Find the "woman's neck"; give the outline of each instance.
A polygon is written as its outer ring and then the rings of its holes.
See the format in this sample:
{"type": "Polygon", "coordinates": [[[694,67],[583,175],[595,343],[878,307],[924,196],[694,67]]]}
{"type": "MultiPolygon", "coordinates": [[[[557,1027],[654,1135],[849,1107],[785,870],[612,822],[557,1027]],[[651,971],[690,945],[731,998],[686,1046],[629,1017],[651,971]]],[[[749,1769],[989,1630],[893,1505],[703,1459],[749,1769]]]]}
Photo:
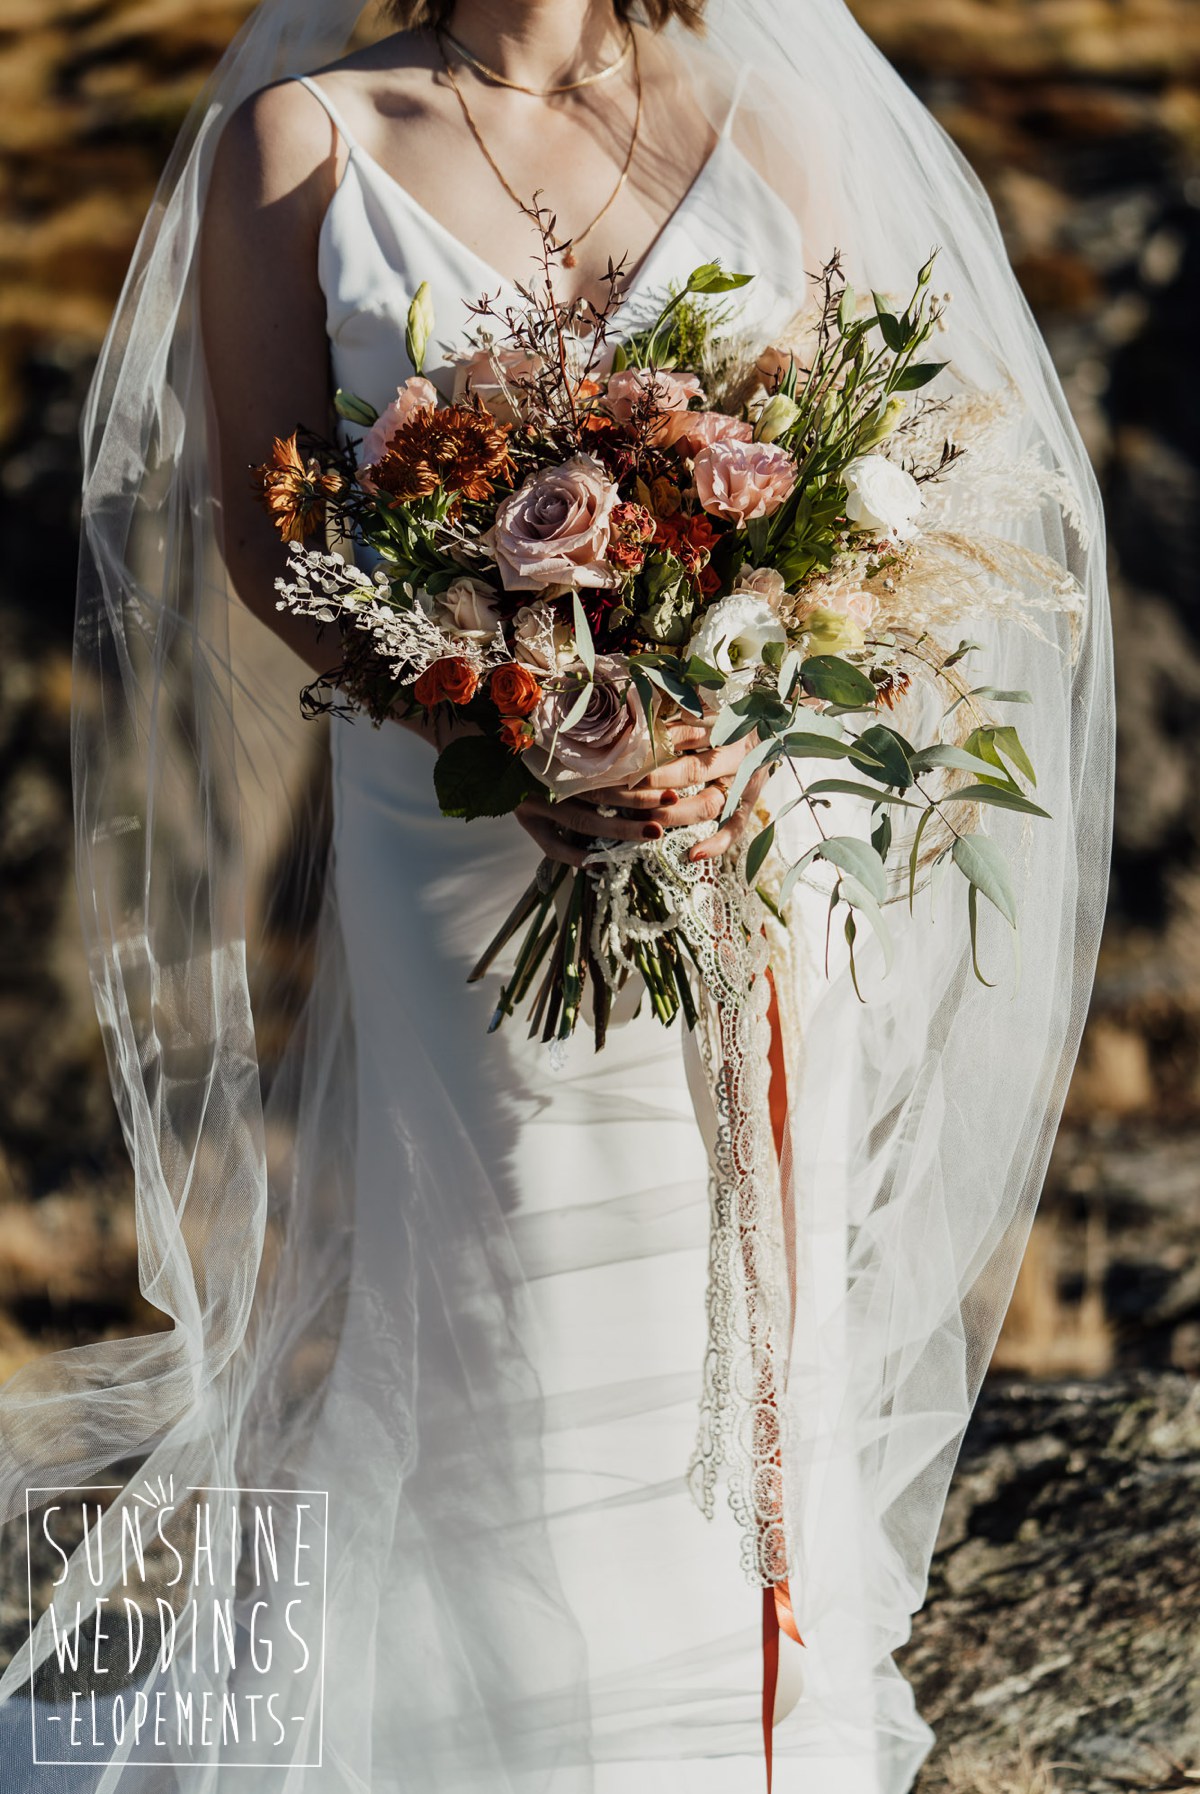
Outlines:
{"type": "Polygon", "coordinates": [[[448,29],[463,46],[506,79],[533,87],[547,87],[591,72],[618,53],[626,30],[617,17],[611,0],[457,0],[448,19],[448,29]]]}

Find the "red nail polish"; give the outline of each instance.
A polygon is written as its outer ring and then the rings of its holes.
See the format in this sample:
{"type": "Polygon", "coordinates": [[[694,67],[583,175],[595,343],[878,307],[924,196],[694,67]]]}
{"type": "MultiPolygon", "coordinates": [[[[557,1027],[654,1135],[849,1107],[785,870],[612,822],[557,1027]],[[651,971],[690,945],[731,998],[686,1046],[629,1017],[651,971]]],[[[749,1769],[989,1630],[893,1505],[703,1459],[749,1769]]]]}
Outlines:
{"type": "Polygon", "coordinates": [[[643,827],[642,832],[644,838],[648,840],[655,840],[661,837],[663,831],[660,825],[656,824],[648,824],[643,827]]]}
{"type": "Polygon", "coordinates": [[[665,806],[674,805],[680,800],[677,792],[672,790],[664,790],[661,794],[660,802],[665,806]]]}

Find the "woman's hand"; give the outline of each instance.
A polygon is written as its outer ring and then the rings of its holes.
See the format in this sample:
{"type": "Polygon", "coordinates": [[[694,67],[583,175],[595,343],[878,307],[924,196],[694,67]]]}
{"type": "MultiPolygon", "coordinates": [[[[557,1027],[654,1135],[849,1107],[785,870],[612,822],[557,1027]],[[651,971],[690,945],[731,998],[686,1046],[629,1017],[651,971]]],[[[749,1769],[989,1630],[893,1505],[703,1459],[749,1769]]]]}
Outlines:
{"type": "MultiPolygon", "coordinates": [[[[718,818],[725,805],[728,787],[746,753],[756,744],[754,734],[724,748],[709,747],[709,728],[702,724],[676,723],[665,730],[671,746],[678,751],[635,785],[589,791],[585,797],[552,804],[544,800],[531,800],[518,808],[516,815],[548,857],[578,866],[584,862],[590,841],[598,836],[628,840],[658,840],[666,829],[718,818]],[[681,790],[698,785],[703,788],[690,796],[681,796],[681,790]],[[617,815],[601,815],[598,806],[619,811],[617,815]]],[[[692,861],[719,856],[741,840],[768,775],[765,769],[752,775],[733,815],[710,837],[694,845],[688,853],[692,861]]]]}

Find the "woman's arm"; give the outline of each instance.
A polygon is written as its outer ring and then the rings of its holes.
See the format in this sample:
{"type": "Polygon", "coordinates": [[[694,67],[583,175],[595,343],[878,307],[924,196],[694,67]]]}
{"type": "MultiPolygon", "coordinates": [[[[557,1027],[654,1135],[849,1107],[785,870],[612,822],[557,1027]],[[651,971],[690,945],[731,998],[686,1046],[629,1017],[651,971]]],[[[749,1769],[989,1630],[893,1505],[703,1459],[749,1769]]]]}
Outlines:
{"type": "Polygon", "coordinates": [[[274,436],[286,437],[299,423],[321,433],[329,427],[332,408],[325,303],[317,278],[317,247],[321,220],[336,180],[337,136],[297,82],[283,82],[252,95],[228,119],[217,147],[200,234],[200,304],[202,337],[208,373],[214,486],[219,500],[219,527],[231,583],[248,608],[287,642],[316,672],[328,669],[337,652],[327,630],[320,641],[315,624],[276,608],[275,578],[286,570],[286,550],[252,486],[250,467],[268,460],[274,436]]]}

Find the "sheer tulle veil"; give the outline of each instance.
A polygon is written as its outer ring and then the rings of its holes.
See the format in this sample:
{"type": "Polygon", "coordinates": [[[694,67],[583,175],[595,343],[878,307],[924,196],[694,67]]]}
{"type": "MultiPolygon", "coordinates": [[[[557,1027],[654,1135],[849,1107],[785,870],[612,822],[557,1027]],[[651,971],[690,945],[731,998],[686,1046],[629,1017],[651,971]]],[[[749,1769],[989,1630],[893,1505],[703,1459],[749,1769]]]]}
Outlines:
{"type": "MultiPolygon", "coordinates": [[[[546,1560],[539,1475],[546,1406],[523,1349],[521,1269],[501,1214],[479,1197],[487,1173],[424,1057],[419,1027],[402,1028],[400,1102],[405,1143],[386,1234],[395,1253],[395,1306],[372,1316],[346,1300],[354,1259],[355,1043],[329,887],[323,727],[299,721],[300,668],[230,592],[218,548],[196,298],[196,241],[215,142],[228,111],[262,85],[341,55],[359,21],[357,0],[261,0],[186,119],[139,242],[86,405],[73,736],[79,890],[96,1003],[135,1181],[141,1288],[167,1325],[34,1360],[0,1390],[0,1481],[11,1531],[56,1488],[112,1484],[112,1509],[197,1489],[315,1490],[341,1521],[325,1574],[325,1698],[266,1775],[280,1788],[592,1789],[594,1730],[583,1645],[546,1560]],[[420,1616],[380,1601],[377,1568],[384,1547],[456,1563],[444,1600],[461,1614],[462,1683],[474,1690],[455,1739],[472,1772],[443,1783],[429,1767],[446,1741],[405,1718],[403,1782],[372,1776],[370,1740],[388,1689],[419,1669],[420,1616]],[[415,1314],[441,1303],[456,1376],[415,1360],[415,1314]],[[519,1709],[496,1710],[487,1674],[518,1638],[527,1682],[519,1709]],[[422,1481],[436,1429],[468,1471],[448,1490],[422,1481]],[[481,1552],[503,1553],[511,1601],[479,1593],[481,1552]]],[[[1058,562],[1086,595],[1081,611],[980,625],[989,680],[1030,692],[1029,740],[1050,825],[994,814],[1018,884],[1019,957],[999,919],[984,920],[980,949],[997,989],[973,979],[965,897],[948,883],[891,906],[896,960],[887,976],[866,952],[864,1004],[841,965],[819,966],[825,899],[802,886],[792,904],[793,976],[784,997],[797,1203],[796,1315],[783,1464],[808,1700],[873,1779],[818,1784],[904,1794],[931,1740],[892,1657],[920,1604],[950,1475],[1017,1274],[1084,1019],[1106,890],[1114,720],[1102,522],[1095,481],[980,185],[933,120],[835,0],[710,0],[704,39],[671,39],[715,120],[744,64],[737,128],[748,153],[802,220],[812,273],[837,246],[856,288],[902,292],[935,246],[938,285],[952,294],[943,348],[957,391],[1007,389],[1010,464],[1030,456],[1052,477],[1034,517],[1006,508],[999,478],[972,486],[973,520],[1058,562]]],[[[0,1681],[5,1786],[29,1774],[29,1676],[52,1662],[56,1634],[45,1618],[0,1681]]],[[[134,1786],[147,1752],[132,1736],[92,1759],[96,1788],[134,1786]]],[[[215,1746],[153,1780],[191,1793],[227,1785],[215,1746]]],[[[94,1588],[79,1550],[55,1595],[61,1612],[94,1588]]],[[[212,1665],[171,1673],[218,1700],[231,1674],[212,1665]]],[[[780,1726],[778,1748],[805,1762],[801,1720],[780,1726]]],[[[234,1537],[213,1538],[218,1573],[233,1573],[234,1537]]]]}

